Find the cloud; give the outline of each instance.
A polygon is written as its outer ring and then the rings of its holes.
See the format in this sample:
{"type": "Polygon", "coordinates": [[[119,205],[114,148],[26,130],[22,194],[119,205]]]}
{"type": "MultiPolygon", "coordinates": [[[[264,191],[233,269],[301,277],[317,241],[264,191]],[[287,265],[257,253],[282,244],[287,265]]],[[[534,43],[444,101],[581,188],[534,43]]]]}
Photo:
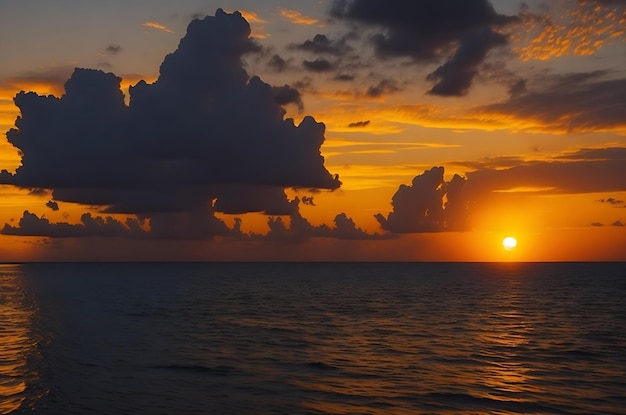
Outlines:
{"type": "Polygon", "coordinates": [[[288,68],[289,67],[289,63],[280,56],[278,54],[274,54],[267,63],[267,67],[276,72],[282,72],[288,68]]]}
{"type": "Polygon", "coordinates": [[[542,194],[587,193],[621,191],[626,190],[626,153],[624,148],[608,148],[606,149],[583,149],[555,159],[546,161],[529,161],[513,166],[499,169],[491,168],[481,168],[475,171],[467,173],[467,184],[465,192],[472,197],[478,197],[483,194],[496,191],[511,191],[516,189],[531,188],[541,189],[542,194]]]}
{"type": "Polygon", "coordinates": [[[319,23],[319,20],[314,18],[308,17],[297,11],[293,10],[285,9],[280,9],[280,15],[290,21],[291,23],[301,25],[313,25],[319,23]]]}
{"type": "Polygon", "coordinates": [[[141,227],[140,222],[134,219],[130,219],[124,224],[110,217],[103,218],[99,217],[93,218],[89,212],[82,215],[80,224],[70,224],[66,222],[52,223],[47,219],[36,215],[25,210],[16,228],[6,223],[0,233],[7,235],[30,236],[42,236],[56,238],[83,237],[127,237],[139,238],[145,236],[145,232],[141,227]]]}
{"type": "Polygon", "coordinates": [[[325,35],[321,34],[316,34],[312,40],[307,40],[302,43],[294,43],[288,46],[291,49],[304,51],[316,54],[327,54],[337,56],[343,55],[352,51],[352,47],[346,44],[346,38],[339,39],[334,41],[330,39],[325,35]]]}
{"type": "Polygon", "coordinates": [[[318,58],[313,61],[305,60],[304,59],[303,64],[304,68],[310,71],[315,72],[327,72],[333,70],[335,66],[331,62],[327,60],[322,58],[318,58]]]}
{"type": "Polygon", "coordinates": [[[491,116],[508,117],[512,125],[516,122],[529,128],[546,131],[571,133],[575,132],[614,131],[626,134],[626,78],[615,78],[605,71],[563,74],[537,78],[528,83],[526,93],[512,95],[507,101],[480,107],[474,110],[474,115],[486,117],[491,116]]]}
{"type": "Polygon", "coordinates": [[[119,45],[110,45],[105,48],[105,53],[112,54],[110,55],[115,55],[122,51],[122,47],[119,45]]]}
{"type": "Polygon", "coordinates": [[[625,225],[619,220],[618,220],[614,222],[613,221],[612,226],[617,227],[624,227],[625,225]]]}
{"type": "Polygon", "coordinates": [[[453,231],[467,230],[467,202],[464,197],[463,192],[466,180],[459,175],[455,175],[449,183],[444,180],[444,167],[434,167],[413,178],[411,185],[401,185],[393,196],[392,201],[392,210],[386,217],[379,213],[375,217],[383,229],[395,233],[407,233],[453,231]]]}
{"type": "Polygon", "coordinates": [[[452,58],[447,61],[428,76],[428,79],[437,82],[429,92],[429,94],[445,96],[462,96],[467,94],[478,71],[479,67],[483,62],[491,49],[497,46],[505,45],[507,41],[504,35],[488,30],[482,30],[481,32],[472,34],[467,36],[457,50],[452,58]]]}
{"type": "Polygon", "coordinates": [[[532,13],[527,7],[522,16],[524,24],[515,34],[515,51],[521,60],[547,60],[569,55],[587,56],[595,53],[604,47],[625,38],[626,4],[623,0],[569,0],[558,4],[550,4],[551,10],[543,7],[544,11],[537,13],[532,13]]]}
{"type": "Polygon", "coordinates": [[[90,69],[76,69],[65,84],[65,93],[60,97],[42,96],[29,92],[18,93],[14,101],[22,113],[15,126],[7,134],[7,140],[23,153],[22,164],[13,175],[5,170],[0,173],[0,182],[26,188],[52,189],[54,200],[97,206],[106,212],[144,215],[159,235],[190,235],[194,238],[214,232],[224,234],[230,231],[212,216],[213,202],[222,211],[246,210],[271,212],[283,209],[275,197],[285,187],[320,189],[336,189],[342,183],[325,168],[320,148],[325,139],[325,126],[306,115],[298,126],[292,119],[285,119],[284,105],[292,103],[302,108],[300,93],[290,86],[274,87],[255,77],[250,78],[243,66],[242,55],[254,49],[254,42],[250,38],[250,26],[239,13],[228,14],[219,9],[215,15],[191,22],[177,50],[167,56],[161,66],[158,80],[151,84],[141,81],[129,89],[130,103],[126,104],[120,88],[121,79],[114,74],[90,69]],[[177,231],[165,224],[169,220],[179,223],[183,230],[177,231]],[[183,227],[196,222],[200,224],[196,233],[183,227]],[[276,188],[270,197],[260,197],[270,188],[276,188]],[[232,189],[246,189],[241,195],[232,189]]]}
{"type": "Polygon", "coordinates": [[[597,200],[597,202],[602,203],[606,203],[612,205],[617,205],[624,204],[624,200],[619,200],[611,197],[611,198],[597,200]]]}
{"type": "MultiPolygon", "coordinates": [[[[301,240],[315,237],[320,238],[329,238],[351,240],[389,239],[389,235],[371,234],[357,227],[354,221],[344,213],[337,214],[334,219],[334,228],[324,224],[317,226],[313,225],[299,213],[300,198],[295,198],[291,203],[292,207],[292,211],[289,218],[289,227],[282,217],[271,217],[267,220],[270,231],[265,235],[259,235],[243,236],[246,238],[256,240],[301,240]]],[[[306,204],[312,203],[312,199],[310,202],[302,202],[306,204]]]]}
{"type": "Polygon", "coordinates": [[[383,79],[376,85],[371,86],[367,89],[366,94],[368,97],[375,98],[381,97],[382,95],[389,94],[401,91],[401,89],[394,80],[388,79],[383,79]]]}
{"type": "Polygon", "coordinates": [[[142,26],[151,28],[162,31],[164,32],[173,34],[174,32],[166,26],[160,23],[156,22],[149,21],[143,23],[142,26]]]}
{"type": "Polygon", "coordinates": [[[52,200],[51,200],[46,203],[46,205],[47,207],[54,211],[58,211],[59,209],[58,203],[52,200]]]}
{"type": "Polygon", "coordinates": [[[446,61],[437,70],[429,75],[428,79],[436,83],[429,92],[436,95],[451,96],[460,96],[466,94],[476,75],[479,67],[493,48],[507,44],[507,38],[500,33],[501,29],[517,21],[517,17],[498,14],[487,0],[442,0],[434,2],[417,2],[410,0],[397,0],[389,2],[382,2],[375,0],[334,0],[331,7],[330,16],[372,28],[378,32],[370,39],[378,58],[385,59],[399,57],[409,57],[415,62],[424,63],[446,61]]]}
{"type": "Polygon", "coordinates": [[[338,81],[342,81],[349,82],[354,80],[356,76],[353,74],[347,74],[343,73],[345,74],[340,74],[336,75],[333,79],[338,81]]]}
{"type": "Polygon", "coordinates": [[[370,120],[365,120],[367,121],[361,121],[349,123],[348,126],[350,128],[361,128],[366,127],[370,124],[370,120]]]}

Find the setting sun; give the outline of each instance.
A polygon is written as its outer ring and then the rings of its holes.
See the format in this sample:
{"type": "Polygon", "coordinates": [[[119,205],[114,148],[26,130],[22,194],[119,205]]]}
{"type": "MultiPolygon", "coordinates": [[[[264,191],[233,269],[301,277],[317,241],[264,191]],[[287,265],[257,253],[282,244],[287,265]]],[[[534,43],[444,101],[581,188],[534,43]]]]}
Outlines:
{"type": "Polygon", "coordinates": [[[507,250],[511,250],[515,248],[517,245],[517,241],[515,238],[511,237],[507,237],[503,239],[502,243],[503,247],[507,250]]]}

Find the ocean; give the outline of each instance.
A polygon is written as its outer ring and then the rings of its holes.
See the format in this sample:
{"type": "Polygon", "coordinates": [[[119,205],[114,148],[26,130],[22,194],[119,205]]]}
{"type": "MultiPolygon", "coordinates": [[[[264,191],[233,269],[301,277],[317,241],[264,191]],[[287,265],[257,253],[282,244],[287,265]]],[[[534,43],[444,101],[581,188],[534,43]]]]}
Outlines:
{"type": "Polygon", "coordinates": [[[0,265],[0,414],[515,414],[626,414],[626,263],[105,263],[0,265]]]}

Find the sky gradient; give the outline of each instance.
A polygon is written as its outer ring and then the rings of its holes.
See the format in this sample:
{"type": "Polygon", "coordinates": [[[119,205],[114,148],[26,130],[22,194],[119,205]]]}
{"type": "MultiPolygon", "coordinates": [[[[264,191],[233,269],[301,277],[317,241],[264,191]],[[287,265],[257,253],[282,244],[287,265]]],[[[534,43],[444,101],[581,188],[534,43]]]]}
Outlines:
{"type": "Polygon", "coordinates": [[[7,134],[0,142],[0,261],[90,260],[268,260],[583,261],[626,261],[626,0],[566,0],[522,3],[501,0],[377,1],[373,0],[283,1],[62,1],[0,1],[0,129],[7,134]],[[518,246],[508,250],[500,244],[505,236],[516,237],[518,246]]]}

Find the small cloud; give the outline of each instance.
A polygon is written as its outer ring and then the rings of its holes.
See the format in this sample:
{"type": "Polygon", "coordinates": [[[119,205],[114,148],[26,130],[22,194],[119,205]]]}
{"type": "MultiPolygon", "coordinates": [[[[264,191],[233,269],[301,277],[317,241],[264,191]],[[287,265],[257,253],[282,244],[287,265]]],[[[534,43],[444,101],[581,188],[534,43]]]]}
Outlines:
{"type": "Polygon", "coordinates": [[[58,203],[52,200],[51,200],[46,203],[46,205],[47,207],[54,211],[58,211],[59,209],[58,203]]]}
{"type": "Polygon", "coordinates": [[[598,222],[595,222],[591,223],[591,226],[594,227],[602,227],[603,225],[602,223],[598,222]]]}
{"type": "Polygon", "coordinates": [[[624,223],[619,220],[618,220],[614,222],[613,221],[612,226],[618,227],[622,227],[625,226],[624,223]]]}
{"type": "Polygon", "coordinates": [[[306,25],[311,25],[315,24],[319,22],[319,20],[304,15],[297,11],[293,10],[285,9],[280,9],[280,15],[288,20],[293,24],[306,25]]]}
{"type": "Polygon", "coordinates": [[[269,68],[276,72],[281,72],[288,68],[288,62],[282,58],[282,57],[277,54],[274,54],[270,59],[267,64],[268,68],[269,68]]]}
{"type": "Polygon", "coordinates": [[[600,203],[605,203],[613,205],[617,205],[624,204],[624,200],[619,200],[611,197],[611,198],[595,200],[600,203]]]}
{"type": "Polygon", "coordinates": [[[368,126],[370,124],[370,120],[365,120],[367,121],[361,121],[355,122],[348,124],[348,127],[351,128],[360,128],[368,126]]]}
{"type": "Polygon", "coordinates": [[[303,196],[301,199],[302,203],[305,205],[312,206],[316,206],[316,204],[314,202],[314,197],[312,196],[303,196]]]}
{"type": "Polygon", "coordinates": [[[152,28],[169,33],[174,33],[173,31],[166,26],[157,22],[153,22],[150,21],[143,23],[142,26],[152,28]]]}
{"type": "Polygon", "coordinates": [[[333,69],[333,64],[325,59],[319,58],[313,61],[304,60],[303,65],[306,69],[315,72],[325,72],[329,71],[333,69]]]}
{"type": "Polygon", "coordinates": [[[339,81],[344,81],[349,82],[347,81],[352,81],[355,79],[355,75],[351,74],[339,74],[333,78],[334,80],[339,81]]]}
{"type": "Polygon", "coordinates": [[[367,96],[374,98],[378,98],[384,94],[388,94],[397,92],[401,90],[401,88],[397,86],[396,82],[392,80],[386,79],[381,81],[376,85],[370,86],[366,92],[367,96]]]}
{"type": "MultiPolygon", "coordinates": [[[[105,49],[105,53],[113,55],[118,54],[122,49],[120,45],[110,45],[105,49]]],[[[144,25],[145,27],[145,24],[144,25]]]]}

